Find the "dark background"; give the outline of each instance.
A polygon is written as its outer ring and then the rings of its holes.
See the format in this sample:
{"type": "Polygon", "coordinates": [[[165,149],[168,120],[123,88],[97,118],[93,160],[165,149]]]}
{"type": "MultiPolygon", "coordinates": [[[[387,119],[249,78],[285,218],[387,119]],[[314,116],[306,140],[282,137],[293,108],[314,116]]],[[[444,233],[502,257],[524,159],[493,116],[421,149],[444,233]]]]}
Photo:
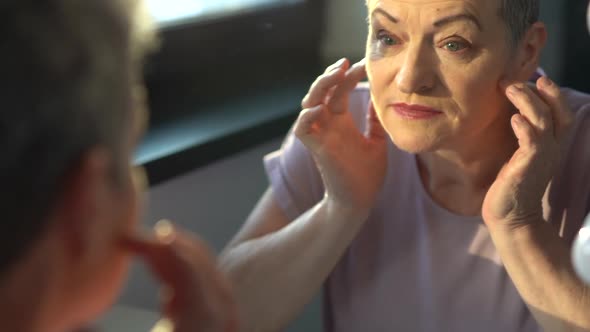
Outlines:
{"type": "Polygon", "coordinates": [[[584,0],[559,0],[563,1],[565,8],[564,17],[562,18],[564,31],[564,36],[565,46],[561,55],[563,60],[563,76],[561,80],[562,84],[585,92],[590,93],[590,39],[586,19],[588,1],[584,0]]]}

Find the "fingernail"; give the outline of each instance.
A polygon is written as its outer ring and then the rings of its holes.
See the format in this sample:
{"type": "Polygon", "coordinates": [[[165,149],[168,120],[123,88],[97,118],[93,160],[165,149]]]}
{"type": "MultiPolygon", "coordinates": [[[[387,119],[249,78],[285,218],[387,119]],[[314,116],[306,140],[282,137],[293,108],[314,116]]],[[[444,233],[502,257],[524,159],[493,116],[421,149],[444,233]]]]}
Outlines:
{"type": "Polygon", "coordinates": [[[516,85],[512,84],[514,85],[509,86],[507,90],[508,93],[512,95],[515,95],[522,91],[522,87],[520,85],[516,85]]]}
{"type": "Polygon", "coordinates": [[[334,69],[336,69],[342,67],[343,63],[344,64],[346,60],[346,58],[343,58],[341,59],[335,63],[335,66],[338,67],[334,69]]]}
{"type": "Polygon", "coordinates": [[[154,230],[157,238],[163,241],[170,241],[174,233],[174,228],[172,224],[169,220],[159,220],[154,227],[154,230]]]}
{"type": "Polygon", "coordinates": [[[332,67],[330,70],[330,74],[334,74],[337,73],[342,70],[344,63],[345,65],[346,59],[347,58],[342,58],[331,66],[332,67]]]}
{"type": "Polygon", "coordinates": [[[516,115],[518,116],[513,116],[513,122],[516,127],[522,128],[525,124],[526,123],[524,117],[523,119],[522,115],[516,115]]]}
{"type": "Polygon", "coordinates": [[[554,82],[546,76],[544,76],[539,79],[540,86],[546,88],[551,88],[549,87],[553,86],[554,82]]]}
{"type": "Polygon", "coordinates": [[[520,127],[522,123],[520,118],[515,116],[515,117],[512,118],[512,120],[513,126],[518,127],[520,127]]]}

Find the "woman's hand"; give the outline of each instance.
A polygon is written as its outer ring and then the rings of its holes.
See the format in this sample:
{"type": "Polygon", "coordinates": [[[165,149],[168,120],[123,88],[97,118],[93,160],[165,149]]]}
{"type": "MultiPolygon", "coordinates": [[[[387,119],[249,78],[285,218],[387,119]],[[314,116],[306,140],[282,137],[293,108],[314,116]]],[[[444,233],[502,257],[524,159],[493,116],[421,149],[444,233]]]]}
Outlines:
{"type": "Polygon", "coordinates": [[[364,134],[360,132],[349,111],[349,94],[366,75],[364,60],[350,67],[349,61],[343,59],[327,69],[325,73],[316,80],[302,103],[302,111],[294,128],[294,133],[310,151],[322,176],[326,191],[326,197],[340,206],[368,211],[373,205],[376,197],[382,186],[386,170],[386,143],[387,135],[380,123],[372,106],[368,104],[367,129],[364,134]]]}
{"type": "Polygon", "coordinates": [[[546,77],[542,77],[537,82],[537,93],[523,83],[511,84],[506,87],[506,93],[510,101],[515,105],[519,112],[512,117],[511,122],[515,134],[519,143],[519,147],[508,163],[502,169],[485,197],[482,210],[483,217],[487,225],[492,229],[499,227],[517,228],[537,222],[543,218],[542,199],[559,161],[559,144],[560,140],[572,121],[572,115],[562,95],[558,86],[546,77]]]}
{"type": "Polygon", "coordinates": [[[177,230],[168,222],[161,222],[156,225],[156,235],[152,238],[143,238],[137,237],[125,239],[123,245],[134,253],[140,256],[156,276],[165,286],[163,290],[163,318],[152,331],[157,332],[234,332],[238,330],[236,306],[229,283],[225,279],[218,270],[212,255],[203,242],[194,235],[177,230]]]}

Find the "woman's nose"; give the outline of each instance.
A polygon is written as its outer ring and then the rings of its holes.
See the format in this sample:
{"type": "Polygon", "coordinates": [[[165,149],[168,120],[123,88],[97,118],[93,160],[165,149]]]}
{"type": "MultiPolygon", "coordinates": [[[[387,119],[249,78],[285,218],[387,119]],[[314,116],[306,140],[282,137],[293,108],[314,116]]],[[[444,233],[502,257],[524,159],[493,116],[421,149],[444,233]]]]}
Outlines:
{"type": "Polygon", "coordinates": [[[407,94],[425,93],[433,89],[435,85],[435,75],[433,62],[430,58],[425,47],[416,45],[418,46],[408,48],[406,54],[402,58],[395,82],[400,92],[407,94]]]}

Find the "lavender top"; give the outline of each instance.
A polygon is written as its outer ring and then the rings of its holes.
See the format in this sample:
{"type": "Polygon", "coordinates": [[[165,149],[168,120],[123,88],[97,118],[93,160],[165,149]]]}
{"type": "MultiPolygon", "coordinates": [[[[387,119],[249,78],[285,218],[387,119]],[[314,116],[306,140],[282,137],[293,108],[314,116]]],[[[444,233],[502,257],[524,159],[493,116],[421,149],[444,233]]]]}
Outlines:
{"type": "MultiPolygon", "coordinates": [[[[384,186],[366,224],[341,259],[324,284],[324,324],[326,332],[393,331],[407,332],[434,331],[470,332],[475,331],[541,331],[506,272],[481,217],[468,217],[456,215],[440,206],[431,199],[423,186],[417,168],[415,156],[400,150],[390,142],[388,150],[388,170],[384,186]]],[[[545,216],[570,244],[590,209],[590,96],[566,89],[564,93],[576,115],[576,120],[571,134],[564,145],[563,160],[544,204],[545,216]]],[[[324,190],[320,176],[310,155],[301,142],[290,133],[280,150],[266,156],[264,162],[276,200],[290,220],[294,220],[322,199],[324,190]]],[[[360,129],[364,129],[365,114],[370,98],[369,86],[361,83],[350,96],[350,110],[360,129]]]]}

